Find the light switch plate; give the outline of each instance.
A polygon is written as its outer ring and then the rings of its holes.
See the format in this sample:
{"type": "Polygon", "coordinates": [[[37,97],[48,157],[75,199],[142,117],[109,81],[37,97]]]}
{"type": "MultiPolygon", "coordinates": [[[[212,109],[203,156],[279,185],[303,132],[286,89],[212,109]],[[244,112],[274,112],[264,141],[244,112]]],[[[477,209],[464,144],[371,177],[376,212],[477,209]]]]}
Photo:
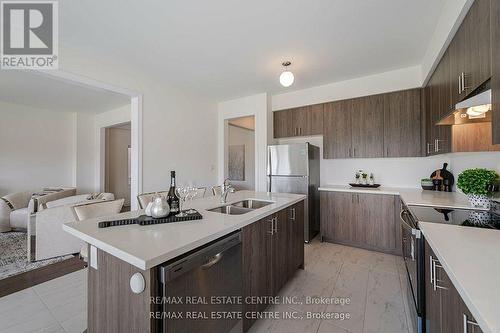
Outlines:
{"type": "Polygon", "coordinates": [[[94,246],[90,245],[90,259],[89,257],[90,266],[96,270],[98,269],[97,252],[97,248],[94,246]]]}

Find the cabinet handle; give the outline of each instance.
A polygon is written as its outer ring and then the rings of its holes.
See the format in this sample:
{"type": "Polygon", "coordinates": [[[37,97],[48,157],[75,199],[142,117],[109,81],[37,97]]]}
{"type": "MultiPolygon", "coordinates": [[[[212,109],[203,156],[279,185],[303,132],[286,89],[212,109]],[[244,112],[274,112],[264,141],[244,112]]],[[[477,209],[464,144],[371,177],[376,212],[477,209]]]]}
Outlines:
{"type": "Polygon", "coordinates": [[[469,324],[474,326],[479,327],[479,326],[475,321],[469,320],[466,314],[463,314],[463,332],[466,333],[468,332],[468,326],[469,324]]]}
{"type": "Polygon", "coordinates": [[[277,226],[278,219],[276,216],[274,219],[274,233],[278,233],[278,224],[277,226]]]}
{"type": "Polygon", "coordinates": [[[274,218],[273,218],[270,220],[269,221],[271,224],[271,230],[267,232],[271,235],[275,234],[274,233],[274,218]]]}
{"type": "Polygon", "coordinates": [[[461,77],[459,74],[458,79],[458,93],[460,96],[461,92],[461,77]]]}
{"type": "Polygon", "coordinates": [[[465,72],[462,72],[462,92],[467,91],[465,90],[469,88],[468,87],[467,88],[465,82],[466,76],[465,72]]]}
{"type": "Polygon", "coordinates": [[[448,290],[448,288],[446,287],[440,286],[439,287],[438,282],[444,282],[442,281],[437,279],[436,272],[436,268],[444,268],[439,264],[437,264],[438,262],[439,261],[431,256],[430,255],[431,265],[432,278],[431,279],[433,283],[433,290],[435,291],[438,289],[448,290]]]}
{"type": "Polygon", "coordinates": [[[293,215],[292,216],[290,219],[294,221],[296,220],[296,209],[294,208],[292,208],[291,211],[293,215]]]}
{"type": "Polygon", "coordinates": [[[302,128],[299,128],[299,135],[302,135],[302,128]]]}
{"type": "Polygon", "coordinates": [[[427,143],[427,155],[430,155],[431,154],[430,147],[433,145],[431,143],[427,143]]]}
{"type": "Polygon", "coordinates": [[[389,155],[389,147],[386,147],[386,157],[390,156],[389,155]]]}
{"type": "Polygon", "coordinates": [[[351,157],[352,157],[351,148],[349,148],[348,151],[348,156],[351,157]]]}
{"type": "Polygon", "coordinates": [[[356,148],[353,148],[353,157],[357,156],[356,155],[356,148]]]}
{"type": "Polygon", "coordinates": [[[360,203],[359,199],[359,195],[357,194],[356,193],[357,201],[358,205],[360,203]]]}

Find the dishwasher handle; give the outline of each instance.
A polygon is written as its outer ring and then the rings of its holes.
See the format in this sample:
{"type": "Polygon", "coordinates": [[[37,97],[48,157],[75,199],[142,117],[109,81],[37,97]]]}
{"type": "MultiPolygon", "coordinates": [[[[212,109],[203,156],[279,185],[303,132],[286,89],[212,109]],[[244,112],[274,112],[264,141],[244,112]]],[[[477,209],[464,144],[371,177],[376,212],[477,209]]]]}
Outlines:
{"type": "Polygon", "coordinates": [[[237,232],[208,244],[172,262],[160,266],[160,282],[164,284],[196,268],[200,268],[206,270],[217,264],[222,259],[225,252],[234,247],[241,244],[241,232],[237,230],[237,232]]]}

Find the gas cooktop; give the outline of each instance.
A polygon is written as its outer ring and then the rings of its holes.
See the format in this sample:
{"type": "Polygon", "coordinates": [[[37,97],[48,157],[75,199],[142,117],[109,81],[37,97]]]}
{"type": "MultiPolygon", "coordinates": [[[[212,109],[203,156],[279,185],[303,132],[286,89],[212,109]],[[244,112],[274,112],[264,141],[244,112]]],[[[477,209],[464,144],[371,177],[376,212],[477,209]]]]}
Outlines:
{"type": "Polygon", "coordinates": [[[428,207],[412,206],[408,207],[415,220],[421,222],[440,223],[461,226],[485,228],[496,229],[500,230],[500,211],[496,210],[498,208],[495,204],[491,211],[477,210],[460,209],[440,208],[428,207]]]}

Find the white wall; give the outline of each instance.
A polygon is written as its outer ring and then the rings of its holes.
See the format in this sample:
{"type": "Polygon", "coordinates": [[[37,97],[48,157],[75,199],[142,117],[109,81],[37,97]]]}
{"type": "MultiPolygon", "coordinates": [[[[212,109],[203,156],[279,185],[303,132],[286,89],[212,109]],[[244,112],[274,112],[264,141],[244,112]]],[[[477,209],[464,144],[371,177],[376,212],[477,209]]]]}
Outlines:
{"type": "Polygon", "coordinates": [[[142,170],[143,178],[142,191],[146,192],[165,189],[169,186],[169,170],[177,170],[178,184],[189,183],[196,185],[210,186],[217,182],[217,103],[206,99],[201,96],[194,96],[183,90],[166,84],[162,79],[163,73],[158,73],[158,77],[146,77],[139,67],[134,67],[127,63],[122,63],[119,57],[107,59],[80,48],[76,50],[66,47],[61,47],[59,53],[60,67],[62,71],[78,74],[119,87],[136,91],[142,94],[142,117],[143,123],[142,134],[143,150],[142,154],[143,160],[142,170]]]}
{"type": "Polygon", "coordinates": [[[272,111],[301,106],[321,103],[382,93],[391,91],[403,90],[422,86],[421,66],[415,66],[354,79],[314,87],[306,89],[289,92],[272,96],[272,111]]]}
{"type": "Polygon", "coordinates": [[[224,180],[227,173],[224,161],[227,160],[227,147],[228,129],[227,120],[251,115],[255,116],[255,145],[256,149],[255,164],[255,187],[257,191],[266,191],[267,145],[273,141],[269,128],[272,128],[272,115],[270,109],[270,103],[268,93],[263,93],[223,102],[218,104],[218,161],[219,165],[218,172],[218,179],[220,184],[224,180]]]}
{"type": "Polygon", "coordinates": [[[95,117],[93,114],[81,113],[76,113],[76,152],[75,150],[76,157],[76,187],[78,193],[89,193],[96,192],[95,181],[96,149],[95,151],[95,117]]]}
{"type": "Polygon", "coordinates": [[[74,148],[74,139],[75,125],[74,114],[37,109],[20,105],[0,102],[0,196],[11,192],[39,190],[44,187],[55,186],[73,186],[74,180],[74,165],[75,161],[74,148]]]}
{"type": "Polygon", "coordinates": [[[235,126],[229,125],[228,129],[228,133],[229,137],[228,142],[229,145],[245,145],[245,181],[236,181],[232,180],[231,182],[237,190],[255,190],[255,132],[251,130],[235,126]]]}

